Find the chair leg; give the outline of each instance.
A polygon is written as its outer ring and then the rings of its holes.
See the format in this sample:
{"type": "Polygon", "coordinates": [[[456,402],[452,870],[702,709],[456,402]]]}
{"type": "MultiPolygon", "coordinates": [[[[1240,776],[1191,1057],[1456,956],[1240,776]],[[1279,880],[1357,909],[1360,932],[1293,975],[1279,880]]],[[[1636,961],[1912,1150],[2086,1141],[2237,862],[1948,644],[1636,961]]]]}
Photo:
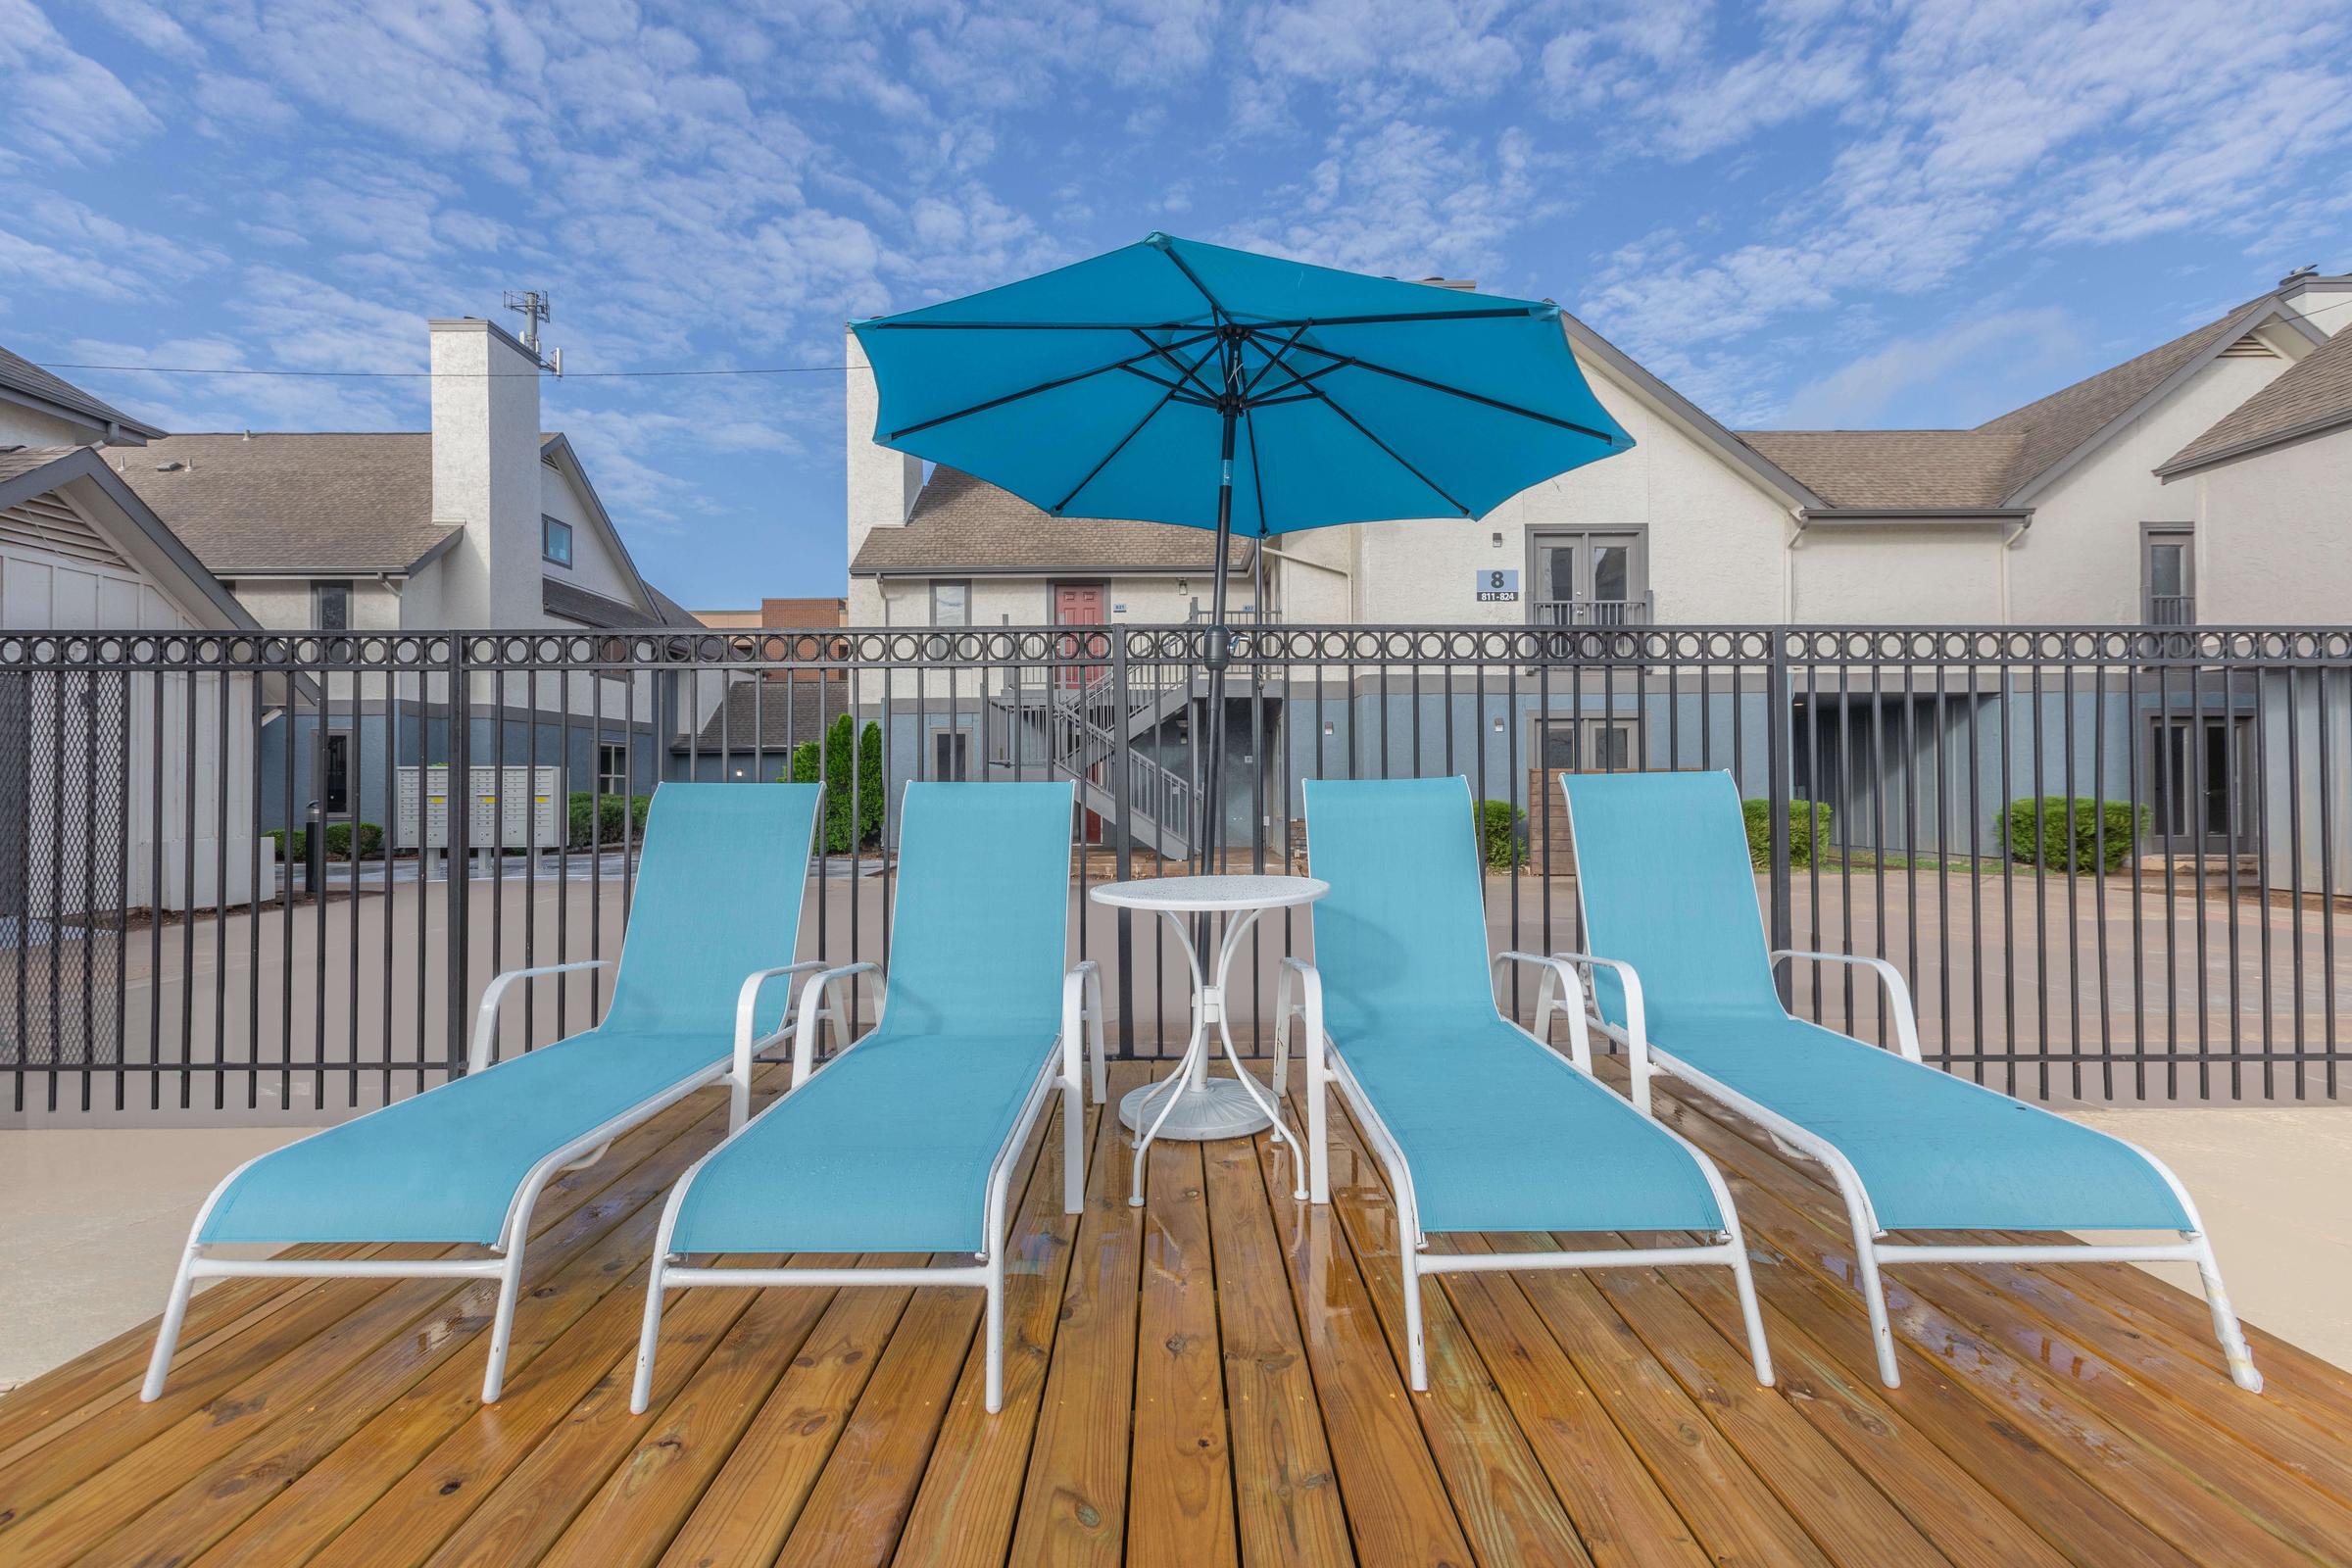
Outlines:
{"type": "Polygon", "coordinates": [[[2256,1368],[2236,1315],[2230,1306],[2209,1238],[2199,1233],[2189,1233],[2199,1247],[2197,1267],[2218,1339],[2225,1351],[2233,1383],[2247,1392],[2259,1394],[2264,1386],[2262,1375],[2256,1368]]]}
{"type": "Polygon", "coordinates": [[[192,1270],[200,1250],[192,1242],[184,1254],[169,1298],[140,1396],[142,1402],[152,1402],[163,1394],[171,1360],[180,1334],[193,1283],[192,1270]]]}
{"type": "Polygon", "coordinates": [[[984,1334],[986,1338],[985,1356],[986,1371],[984,1408],[992,1416],[1000,1411],[1003,1403],[1004,1380],[1004,1249],[1001,1245],[992,1250],[988,1265],[984,1334]]]}
{"type": "Polygon", "coordinates": [[[1075,1214],[1084,1209],[1085,1168],[1084,1101],[1082,1086],[1074,1080],[1065,1080],[1062,1085],[1062,1100],[1064,1189],[1064,1213],[1075,1214]]]}
{"type": "Polygon", "coordinates": [[[643,1414],[649,1405],[662,1310],[664,1259],[658,1251],[652,1262],[632,1386],[630,1408],[632,1414],[643,1414]]]}
{"type": "Polygon", "coordinates": [[[1759,1386],[1770,1387],[1777,1382],[1753,1282],[1751,1261],[1744,1247],[1743,1238],[1735,1223],[1727,1238],[1734,1250],[1732,1267],[1752,1361],[1759,1386]]]}
{"type": "Polygon", "coordinates": [[[1328,1087],[1323,1074],[1318,1073],[1310,1056],[1306,1073],[1308,1164],[1310,1200],[1317,1204],[1329,1204],[1328,1087]]]}
{"type": "Polygon", "coordinates": [[[1409,1239],[1400,1238],[1409,1387],[1415,1393],[1426,1392],[1428,1387],[1422,1305],[1422,1278],[1409,1239]]]}
{"type": "Polygon", "coordinates": [[[1862,1220],[1856,1215],[1854,1229],[1858,1287],[1864,1297],[1882,1384],[1888,1389],[1899,1388],[1900,1378],[1875,1243],[1862,1220]]]}
{"type": "Polygon", "coordinates": [[[513,1320],[519,1294],[519,1286],[524,1250],[524,1224],[518,1220],[515,1225],[499,1278],[499,1290],[481,1397],[484,1404],[495,1403],[500,1398],[512,1338],[513,1320]]]}

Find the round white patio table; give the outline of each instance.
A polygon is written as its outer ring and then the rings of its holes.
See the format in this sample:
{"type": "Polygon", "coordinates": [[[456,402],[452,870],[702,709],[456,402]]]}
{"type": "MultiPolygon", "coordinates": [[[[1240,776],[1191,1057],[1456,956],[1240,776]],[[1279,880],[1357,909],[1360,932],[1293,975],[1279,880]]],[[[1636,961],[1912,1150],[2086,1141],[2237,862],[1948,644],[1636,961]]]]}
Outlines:
{"type": "Polygon", "coordinates": [[[1298,1179],[1295,1197],[1306,1199],[1305,1160],[1297,1137],[1286,1127],[1269,1092],[1242,1065],[1227,1020],[1226,1000],[1229,972],[1243,938],[1267,909],[1308,905],[1328,894],[1328,884],[1312,877],[1274,875],[1206,875],[1145,879],[1097,885],[1089,894],[1097,904],[1164,915],[1191,971],[1192,1024],[1186,1049],[1173,1073],[1121,1098],[1121,1122],[1135,1133],[1130,1204],[1142,1205],[1144,1165],[1151,1143],[1160,1138],[1201,1141],[1245,1137],[1271,1126],[1276,1141],[1290,1143],[1298,1179]],[[1212,973],[1204,978],[1186,916],[1222,916],[1223,930],[1212,973]],[[1207,1075],[1212,1025],[1236,1077],[1212,1078],[1207,1075]]]}

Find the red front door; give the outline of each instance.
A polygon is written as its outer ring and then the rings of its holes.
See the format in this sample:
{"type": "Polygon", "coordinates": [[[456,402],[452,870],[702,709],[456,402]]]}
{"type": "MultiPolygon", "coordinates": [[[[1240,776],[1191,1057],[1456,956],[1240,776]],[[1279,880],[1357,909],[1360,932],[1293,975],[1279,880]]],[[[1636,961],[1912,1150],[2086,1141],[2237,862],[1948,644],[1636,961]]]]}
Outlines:
{"type": "MultiPolygon", "coordinates": [[[[1106,623],[1106,585],[1099,583],[1057,583],[1053,586],[1053,611],[1054,626],[1100,626],[1106,623]]],[[[1073,664],[1062,665],[1056,673],[1056,683],[1067,689],[1082,689],[1102,673],[1102,666],[1073,664]]],[[[1059,652],[1062,658],[1100,657],[1105,650],[1101,638],[1069,638],[1059,652]]]]}

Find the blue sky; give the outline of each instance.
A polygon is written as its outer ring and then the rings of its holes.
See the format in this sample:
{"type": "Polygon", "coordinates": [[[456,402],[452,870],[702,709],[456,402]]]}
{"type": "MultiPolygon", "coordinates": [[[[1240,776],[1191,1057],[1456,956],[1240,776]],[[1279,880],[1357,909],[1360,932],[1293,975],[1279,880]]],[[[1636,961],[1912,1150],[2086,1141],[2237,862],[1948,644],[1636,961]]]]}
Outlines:
{"type": "MultiPolygon", "coordinates": [[[[341,5],[318,0],[0,0],[0,342],[32,359],[208,368],[420,370],[428,316],[496,315],[504,288],[551,289],[567,370],[838,366],[845,318],[962,293],[1164,229],[1399,276],[1467,275],[1504,293],[1554,297],[1733,425],[1971,424],[2208,318],[2303,263],[2352,268],[2352,14],[2337,0],[2143,0],[2114,7],[2002,0],[1720,7],[1681,0],[1520,5],[1365,0],[1121,0],[1106,4],[441,0],[341,5]]],[[[545,422],[571,434],[650,578],[697,608],[838,589],[843,568],[839,374],[550,381],[545,422]]],[[[422,428],[421,381],[67,371],[68,376],[169,429],[422,428]]]]}

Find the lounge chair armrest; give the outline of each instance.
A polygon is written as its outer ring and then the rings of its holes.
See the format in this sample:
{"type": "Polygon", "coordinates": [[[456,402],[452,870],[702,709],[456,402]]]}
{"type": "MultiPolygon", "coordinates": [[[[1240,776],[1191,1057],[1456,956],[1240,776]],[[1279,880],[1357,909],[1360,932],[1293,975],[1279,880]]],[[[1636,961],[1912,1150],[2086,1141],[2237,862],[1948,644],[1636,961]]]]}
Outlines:
{"type": "Polygon", "coordinates": [[[756,971],[746,977],[739,989],[733,1044],[731,1113],[731,1129],[739,1129],[748,1116],[752,1062],[758,1053],[775,1044],[785,1033],[784,1019],[790,1016],[794,1000],[789,988],[778,1029],[765,1036],[756,1036],[758,1001],[768,983],[782,976],[809,974],[825,967],[822,959],[811,959],[756,971]]]}
{"type": "Polygon", "coordinates": [[[612,963],[612,959],[586,959],[505,971],[492,978],[481,999],[467,1059],[467,1073],[480,1072],[492,1065],[495,1053],[499,1012],[508,992],[516,982],[548,975],[601,969],[612,963]]]}
{"type": "Polygon", "coordinates": [[[827,1002],[836,988],[861,973],[874,974],[879,982],[884,972],[879,962],[863,961],[819,970],[803,981],[793,1037],[793,1062],[792,1089],[798,1090],[813,1072],[815,1029],[819,1020],[829,1016],[835,1025],[837,1051],[847,1045],[847,1014],[837,1001],[827,1002]]]}
{"type": "Polygon", "coordinates": [[[1896,1027],[1898,1053],[1907,1060],[1924,1064],[1918,1037],[1914,1004],[1906,983],[1899,969],[1889,960],[1875,956],[1791,950],[1774,950],[1770,959],[1776,967],[1784,960],[1807,960],[1869,968],[1876,972],[1886,993],[1896,1027]]]}
{"type": "Polygon", "coordinates": [[[1509,950],[1495,955],[1491,963],[1498,1007],[1502,976],[1508,964],[1536,965],[1543,973],[1538,994],[1534,1034],[1548,1047],[1549,1014],[1555,1009],[1565,1012],[1570,1022],[1570,1059],[1579,1070],[1592,1074],[1592,1061],[1583,980],[1567,962],[1549,956],[1509,950]]]}
{"type": "MultiPolygon", "coordinates": [[[[1631,1078],[1631,1098],[1643,1114],[1651,1113],[1651,1085],[1653,1060],[1646,1033],[1645,998],[1638,971],[1630,962],[1581,953],[1563,952],[1551,956],[1584,971],[1602,966],[1612,971],[1619,980],[1624,997],[1626,1019],[1623,1032],[1631,1078]]],[[[1596,997],[1592,1000],[1594,1016],[1598,1017],[1596,997]]]]}
{"type": "Polygon", "coordinates": [[[1064,978],[1061,1042],[1064,1075],[1073,1083],[1081,1082],[1080,1034],[1085,1034],[1085,1052],[1091,1062],[1092,1093],[1096,1104],[1106,1102],[1107,1083],[1101,964],[1089,958],[1073,966],[1064,978]]]}

